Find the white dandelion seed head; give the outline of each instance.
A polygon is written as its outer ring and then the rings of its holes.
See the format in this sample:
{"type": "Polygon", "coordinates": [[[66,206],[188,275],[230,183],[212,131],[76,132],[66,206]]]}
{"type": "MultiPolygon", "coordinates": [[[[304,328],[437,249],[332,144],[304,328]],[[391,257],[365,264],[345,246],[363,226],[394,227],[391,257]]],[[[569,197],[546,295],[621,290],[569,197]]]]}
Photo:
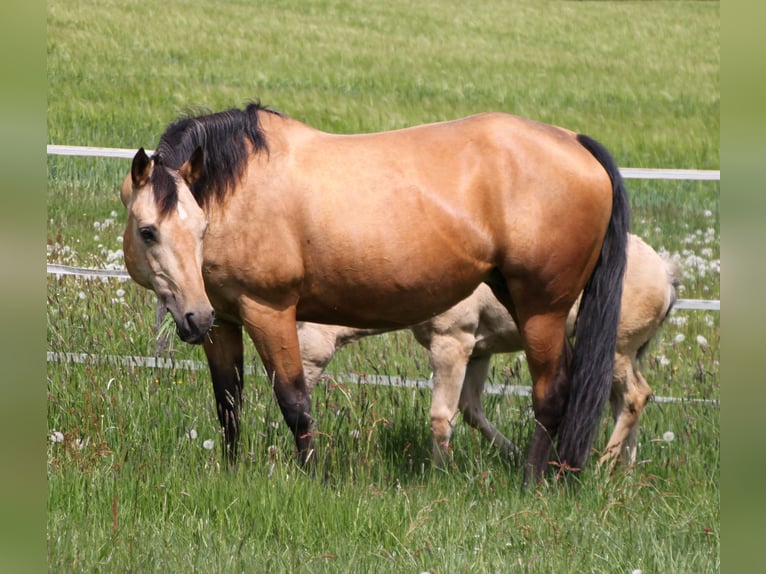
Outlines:
{"type": "Polygon", "coordinates": [[[666,431],[662,436],[663,441],[668,442],[672,442],[675,438],[675,434],[671,431],[666,431]]]}
{"type": "Polygon", "coordinates": [[[86,294],[82,291],[80,291],[77,296],[78,296],[79,299],[82,300],[86,299],[86,294]]]}
{"type": "Polygon", "coordinates": [[[658,358],[659,364],[663,366],[667,366],[670,365],[670,361],[666,356],[662,355],[661,354],[658,358]]]}
{"type": "Polygon", "coordinates": [[[708,343],[707,339],[703,336],[699,334],[696,338],[697,343],[702,347],[707,347],[708,343]]]}
{"type": "Polygon", "coordinates": [[[215,443],[213,439],[206,439],[203,443],[203,447],[208,450],[213,450],[215,445],[215,443]]]}
{"type": "Polygon", "coordinates": [[[188,438],[191,440],[195,440],[198,436],[196,429],[190,429],[187,433],[188,438]]]}
{"type": "Polygon", "coordinates": [[[685,341],[685,335],[681,333],[678,333],[674,338],[674,342],[678,344],[679,344],[685,341]]]}
{"type": "Polygon", "coordinates": [[[65,437],[63,433],[59,431],[53,430],[50,435],[50,439],[52,443],[59,443],[64,442],[65,437]]]}
{"type": "Polygon", "coordinates": [[[108,250],[106,255],[107,263],[108,268],[110,264],[112,268],[119,268],[122,266],[122,262],[124,258],[124,253],[120,248],[114,251],[108,250]]]}

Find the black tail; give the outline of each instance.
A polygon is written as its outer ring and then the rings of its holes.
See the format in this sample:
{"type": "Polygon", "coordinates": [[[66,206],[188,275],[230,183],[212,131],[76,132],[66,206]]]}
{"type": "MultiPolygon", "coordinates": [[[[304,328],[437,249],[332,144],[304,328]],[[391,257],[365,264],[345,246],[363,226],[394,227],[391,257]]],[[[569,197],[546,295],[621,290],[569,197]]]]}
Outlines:
{"type": "Polygon", "coordinates": [[[611,179],[613,188],[613,201],[611,217],[596,266],[584,289],[577,318],[571,376],[571,389],[566,412],[559,429],[558,455],[561,461],[572,468],[583,468],[587,462],[591,447],[612,382],[614,358],[622,295],[623,279],[627,258],[626,248],[630,223],[630,209],[623,181],[617,165],[605,147],[587,136],[580,134],[576,138],[604,167],[611,179]]]}

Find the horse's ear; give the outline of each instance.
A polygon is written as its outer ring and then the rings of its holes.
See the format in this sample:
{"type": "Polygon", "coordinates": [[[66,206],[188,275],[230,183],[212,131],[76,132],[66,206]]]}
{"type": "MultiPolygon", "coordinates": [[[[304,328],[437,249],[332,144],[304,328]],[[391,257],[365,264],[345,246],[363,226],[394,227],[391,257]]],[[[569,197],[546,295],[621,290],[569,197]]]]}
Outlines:
{"type": "Polygon", "coordinates": [[[132,194],[132,175],[128,173],[125,177],[122,184],[120,192],[121,200],[126,209],[129,205],[132,194]]]}
{"type": "Polygon", "coordinates": [[[199,180],[203,171],[204,157],[204,153],[201,147],[197,147],[188,161],[183,164],[179,170],[179,173],[190,188],[197,180],[199,180]]]}
{"type": "Polygon", "coordinates": [[[151,160],[145,151],[143,147],[141,147],[134,156],[132,164],[131,173],[132,183],[135,188],[143,187],[147,183],[151,172],[151,160]]]}

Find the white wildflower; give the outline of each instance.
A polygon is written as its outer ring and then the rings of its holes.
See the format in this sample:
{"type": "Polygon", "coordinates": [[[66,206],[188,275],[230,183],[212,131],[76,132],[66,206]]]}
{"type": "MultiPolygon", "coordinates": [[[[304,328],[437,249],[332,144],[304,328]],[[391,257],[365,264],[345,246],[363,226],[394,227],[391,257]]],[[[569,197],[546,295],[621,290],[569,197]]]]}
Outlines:
{"type": "Polygon", "coordinates": [[[212,450],[214,448],[215,444],[214,440],[210,439],[208,439],[203,442],[203,447],[208,450],[212,450]]]}
{"type": "Polygon", "coordinates": [[[189,429],[191,430],[187,431],[187,437],[191,440],[195,440],[198,436],[196,429],[189,429]]]}
{"type": "Polygon", "coordinates": [[[679,344],[685,341],[685,335],[681,333],[680,333],[675,336],[674,341],[675,343],[679,344]]]}
{"type": "Polygon", "coordinates": [[[699,334],[696,338],[697,343],[702,347],[707,347],[708,343],[707,339],[703,336],[699,334]]]}
{"type": "Polygon", "coordinates": [[[672,442],[675,438],[675,434],[671,431],[666,431],[662,436],[662,440],[666,442],[672,442]]]}
{"type": "Polygon", "coordinates": [[[52,443],[57,443],[64,442],[65,437],[63,433],[59,431],[53,430],[50,435],[50,439],[52,443]]]}

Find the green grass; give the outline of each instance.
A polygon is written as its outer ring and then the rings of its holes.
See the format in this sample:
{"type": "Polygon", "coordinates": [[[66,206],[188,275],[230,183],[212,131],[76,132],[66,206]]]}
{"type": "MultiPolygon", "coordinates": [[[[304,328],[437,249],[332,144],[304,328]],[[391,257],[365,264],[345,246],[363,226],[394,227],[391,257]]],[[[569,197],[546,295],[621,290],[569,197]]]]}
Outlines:
{"type": "MultiPolygon", "coordinates": [[[[48,512],[47,547],[50,571],[287,572],[569,572],[708,572],[720,570],[720,411],[714,404],[651,403],[641,421],[638,467],[609,476],[590,468],[575,488],[549,484],[522,495],[519,463],[504,461],[463,423],[455,429],[453,463],[447,471],[430,468],[429,391],[337,384],[332,378],[314,392],[314,412],[319,432],[316,476],[310,477],[291,460],[292,441],[264,377],[248,377],[243,415],[243,461],[234,469],[222,468],[208,372],[48,363],[47,429],[63,432],[64,442],[47,441],[48,512]]],[[[48,3],[48,143],[153,148],[167,123],[186,109],[235,107],[255,98],[323,130],[342,132],[374,131],[457,117],[484,110],[504,110],[588,133],[607,144],[621,166],[719,169],[719,4],[710,2],[386,2],[202,2],[195,0],[153,5],[134,2],[54,0],[48,3]]],[[[119,251],[124,215],[117,191],[130,162],[112,159],[48,157],[48,263],[122,267],[119,251]]],[[[152,355],[156,340],[153,296],[133,283],[47,277],[47,351],[121,355],[152,355]]],[[[628,181],[634,231],[684,264],[681,298],[719,298],[719,182],[628,181]]],[[[720,399],[719,314],[676,310],[650,349],[642,369],[658,396],[720,399]]],[[[391,333],[339,351],[330,368],[333,373],[368,372],[428,378],[428,358],[408,333],[391,333]]],[[[497,426],[523,446],[528,443],[532,422],[528,398],[487,396],[484,407],[497,426]]],[[[490,383],[529,384],[525,363],[516,355],[495,358],[490,383]]],[[[200,349],[174,340],[170,356],[204,361],[200,349]]],[[[611,427],[605,419],[597,444],[604,445],[611,427]]],[[[260,369],[251,345],[247,346],[247,363],[260,369]]]]}

